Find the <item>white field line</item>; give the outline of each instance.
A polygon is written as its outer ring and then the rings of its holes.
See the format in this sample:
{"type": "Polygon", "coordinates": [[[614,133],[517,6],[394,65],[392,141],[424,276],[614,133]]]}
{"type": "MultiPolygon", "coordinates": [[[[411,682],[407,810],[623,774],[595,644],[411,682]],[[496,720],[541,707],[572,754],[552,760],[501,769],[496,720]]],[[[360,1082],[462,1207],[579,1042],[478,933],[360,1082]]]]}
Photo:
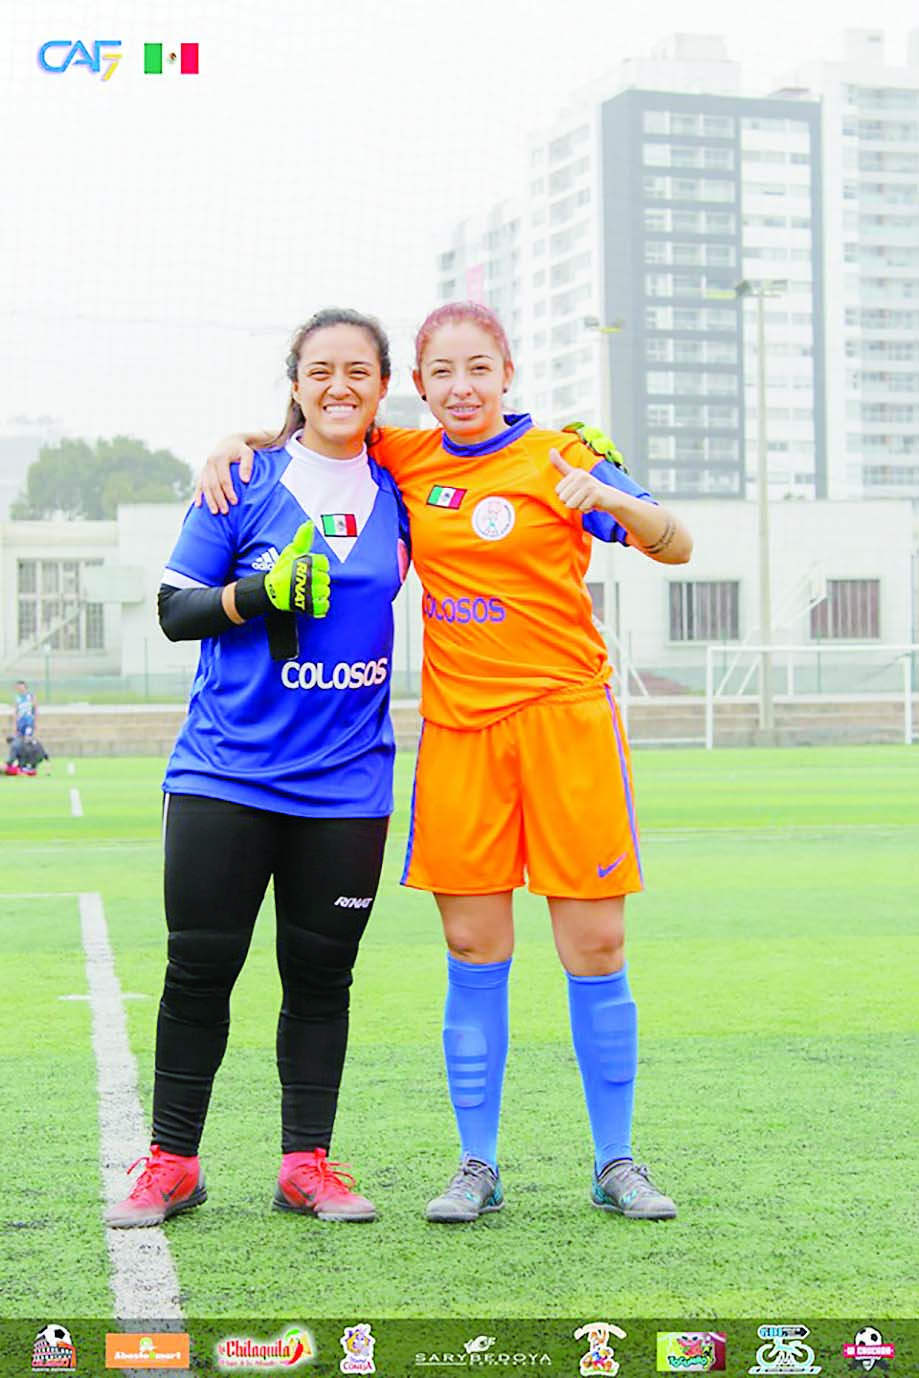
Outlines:
{"type": "MultiPolygon", "coordinates": [[[[124,1171],[148,1143],[149,1133],[137,1091],[136,1063],[129,1044],[121,989],[115,969],[101,897],[98,893],[80,893],[79,904],[86,973],[91,1005],[93,1046],[97,1067],[101,1167],[106,1204],[113,1204],[125,1196],[130,1185],[124,1171]]],[[[181,1319],[178,1278],[163,1230],[154,1228],[105,1231],[112,1268],[111,1286],[118,1320],[146,1321],[181,1319]]]]}
{"type": "Polygon", "coordinates": [[[67,766],[67,774],[71,776],[75,775],[75,765],[73,762],[69,762],[67,766]]]}
{"type": "Polygon", "coordinates": [[[72,787],[69,792],[70,798],[70,807],[72,816],[76,818],[83,817],[83,808],[80,793],[76,787],[72,787]]]}

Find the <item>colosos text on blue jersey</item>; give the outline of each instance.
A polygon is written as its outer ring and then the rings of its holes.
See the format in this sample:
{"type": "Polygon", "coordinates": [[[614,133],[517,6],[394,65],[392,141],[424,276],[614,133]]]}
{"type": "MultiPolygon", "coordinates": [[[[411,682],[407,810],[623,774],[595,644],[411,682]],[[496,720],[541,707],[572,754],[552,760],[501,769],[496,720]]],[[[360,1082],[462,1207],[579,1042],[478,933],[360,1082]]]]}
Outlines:
{"type": "Polygon", "coordinates": [[[389,661],[387,656],[367,662],[338,662],[327,676],[324,662],[305,662],[289,661],[284,663],[281,672],[282,684],[289,689],[310,689],[333,690],[355,689],[381,685],[387,681],[389,661]]]}

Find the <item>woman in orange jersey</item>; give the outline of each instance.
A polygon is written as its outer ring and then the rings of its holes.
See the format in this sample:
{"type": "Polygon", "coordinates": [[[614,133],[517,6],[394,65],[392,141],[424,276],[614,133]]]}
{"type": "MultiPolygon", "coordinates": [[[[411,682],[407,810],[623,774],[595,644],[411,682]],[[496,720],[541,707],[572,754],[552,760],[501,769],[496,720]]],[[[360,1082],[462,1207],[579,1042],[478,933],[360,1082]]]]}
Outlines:
{"type": "MultiPolygon", "coordinates": [[[[601,458],[572,434],[537,429],[528,415],[505,416],[502,404],[514,371],[506,335],[492,311],[473,303],[456,303],[433,311],[417,333],[414,381],[443,429],[418,431],[383,429],[372,453],[396,478],[410,515],[415,565],[423,586],[424,644],[420,739],[403,884],[434,892],[448,945],[448,983],[443,1036],[448,1081],[461,1141],[461,1162],[445,1192],[427,1205],[427,1218],[441,1222],[469,1221],[504,1205],[497,1155],[501,1094],[508,1043],[507,988],[513,945],[513,890],[525,883],[548,901],[556,946],[567,975],[571,1024],[594,1140],[593,1205],[631,1218],[672,1219],[677,1208],[632,1158],[631,1121],[637,1054],[637,1022],[624,959],[624,896],[643,888],[628,748],[609,685],[611,671],[584,582],[592,537],[628,545],[663,563],[687,561],[692,543],[682,523],[625,474],[612,458],[601,458]]],[[[231,488],[228,463],[248,455],[234,438],[209,463],[209,504],[224,507],[231,488]]]]}

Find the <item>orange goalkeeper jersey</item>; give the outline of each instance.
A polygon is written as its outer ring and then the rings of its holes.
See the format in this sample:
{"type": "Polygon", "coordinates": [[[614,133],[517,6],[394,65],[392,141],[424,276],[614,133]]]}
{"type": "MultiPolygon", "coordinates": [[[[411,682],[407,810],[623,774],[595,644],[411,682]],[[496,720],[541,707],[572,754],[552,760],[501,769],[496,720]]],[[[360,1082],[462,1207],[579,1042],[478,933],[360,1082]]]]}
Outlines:
{"type": "Polygon", "coordinates": [[[508,417],[508,429],[489,441],[470,446],[455,445],[441,429],[426,431],[384,428],[373,446],[373,457],[393,473],[410,516],[412,556],[423,586],[424,655],[421,712],[425,719],[456,730],[484,728],[538,699],[593,682],[604,684],[611,674],[605,642],[592,621],[592,609],[584,578],[589,562],[591,536],[627,544],[627,532],[608,514],[595,511],[585,514],[568,509],[554,493],[560,476],[548,457],[554,447],[572,464],[631,495],[653,501],[647,492],[608,461],[601,459],[571,434],[535,428],[529,415],[508,417]]]}

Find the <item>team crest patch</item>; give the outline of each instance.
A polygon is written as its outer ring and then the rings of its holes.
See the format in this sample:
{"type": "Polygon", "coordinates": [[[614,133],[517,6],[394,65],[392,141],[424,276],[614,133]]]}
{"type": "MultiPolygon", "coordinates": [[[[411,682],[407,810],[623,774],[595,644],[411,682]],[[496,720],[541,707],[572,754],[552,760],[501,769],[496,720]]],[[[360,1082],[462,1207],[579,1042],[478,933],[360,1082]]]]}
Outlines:
{"type": "Polygon", "coordinates": [[[481,500],[473,510],[472,523],[474,531],[484,540],[495,541],[504,539],[514,527],[516,515],[513,506],[506,498],[490,496],[481,500]]]}
{"type": "Polygon", "coordinates": [[[455,510],[459,508],[468,490],[434,484],[427,500],[426,505],[455,510]]]}
{"type": "Polygon", "coordinates": [[[345,514],[321,514],[322,534],[327,537],[356,537],[358,533],[356,516],[350,512],[345,514]]]}

